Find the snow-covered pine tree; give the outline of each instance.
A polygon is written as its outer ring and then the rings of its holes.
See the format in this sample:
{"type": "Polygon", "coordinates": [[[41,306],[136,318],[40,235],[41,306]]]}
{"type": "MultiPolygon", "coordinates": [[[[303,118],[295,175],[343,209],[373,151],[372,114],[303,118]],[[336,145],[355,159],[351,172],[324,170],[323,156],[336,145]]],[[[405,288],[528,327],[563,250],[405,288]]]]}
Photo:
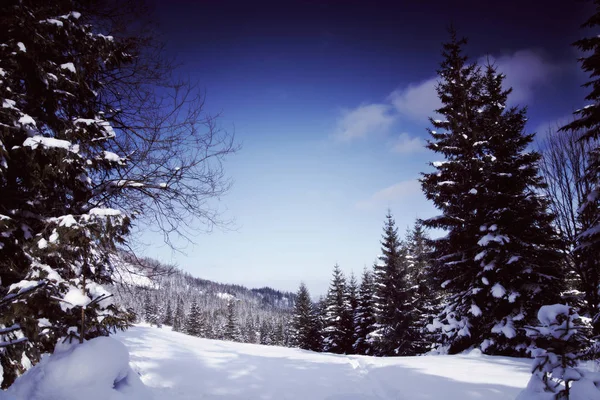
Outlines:
{"type": "Polygon", "coordinates": [[[321,347],[315,312],[309,292],[304,283],[301,282],[297,295],[292,322],[292,335],[294,346],[308,350],[319,351],[321,347]]]}
{"type": "Polygon", "coordinates": [[[408,270],[409,282],[415,293],[415,297],[416,301],[415,306],[417,311],[415,318],[416,329],[420,332],[416,347],[416,351],[420,353],[429,350],[436,340],[426,327],[434,322],[433,320],[437,314],[442,295],[442,291],[438,291],[434,290],[434,284],[431,276],[430,263],[429,259],[431,251],[430,240],[427,235],[420,220],[417,220],[412,228],[407,232],[405,243],[407,252],[406,256],[408,264],[408,270]]]}
{"type": "MultiPolygon", "coordinates": [[[[533,364],[532,376],[526,389],[519,394],[516,400],[525,400],[533,398],[542,398],[542,394],[551,394],[546,398],[565,399],[583,399],[600,398],[600,382],[593,382],[594,377],[583,369],[578,368],[578,361],[589,344],[588,333],[589,326],[585,325],[573,308],[563,304],[543,305],[538,312],[539,325],[526,327],[527,336],[533,339],[534,343],[532,354],[535,360],[533,364]]],[[[600,379],[596,375],[596,380],[600,379]]]]}
{"type": "Polygon", "coordinates": [[[162,322],[163,325],[172,326],[173,324],[173,313],[171,305],[171,301],[167,301],[167,305],[162,322]]]}
{"type": "Polygon", "coordinates": [[[9,1],[1,2],[0,93],[0,219],[0,265],[1,297],[18,293],[42,281],[47,283],[24,302],[13,303],[1,316],[0,325],[8,327],[18,324],[29,341],[0,355],[3,374],[2,388],[10,385],[29,359],[35,363],[41,353],[52,351],[60,337],[91,338],[128,325],[125,317],[114,305],[102,285],[110,283],[116,245],[123,242],[129,230],[130,219],[118,210],[107,207],[108,193],[104,184],[107,176],[115,176],[127,165],[127,159],[111,151],[115,135],[110,123],[114,111],[97,99],[104,83],[98,79],[105,72],[131,60],[126,44],[95,32],[72,1],[40,2],[9,1]]]}
{"type": "Polygon", "coordinates": [[[476,118],[477,112],[481,107],[481,82],[478,66],[467,63],[467,57],[463,55],[463,47],[466,43],[466,39],[459,40],[455,31],[451,29],[451,41],[443,45],[443,59],[438,74],[441,79],[436,89],[443,106],[436,111],[443,119],[429,119],[435,130],[428,129],[431,137],[426,147],[444,156],[444,160],[431,163],[436,171],[423,174],[421,184],[425,195],[443,214],[423,221],[425,227],[446,230],[448,234],[432,242],[431,276],[435,279],[435,290],[446,289],[448,296],[445,307],[431,327],[443,333],[444,343],[450,352],[461,352],[476,343],[480,334],[479,324],[474,320],[481,317],[483,311],[471,300],[473,284],[479,285],[475,277],[482,270],[474,256],[479,252],[475,241],[480,235],[479,227],[485,224],[485,217],[478,211],[482,205],[474,196],[478,191],[478,187],[484,183],[483,172],[485,168],[481,149],[482,140],[476,118]]]}
{"type": "Polygon", "coordinates": [[[428,143],[429,148],[444,155],[446,160],[432,163],[437,172],[425,174],[422,180],[425,195],[444,213],[440,216],[424,221],[425,226],[445,229],[449,234],[433,242],[432,275],[448,294],[447,304],[432,326],[442,332],[450,353],[459,352],[475,345],[489,353],[516,354],[524,352],[526,339],[517,328],[532,321],[532,311],[559,294],[562,282],[557,250],[560,245],[552,228],[545,201],[534,192],[542,186],[537,167],[538,153],[525,151],[533,136],[524,134],[525,111],[517,108],[505,109],[508,92],[502,89],[503,76],[490,66],[483,74],[477,65],[468,65],[461,49],[467,41],[458,39],[453,31],[450,43],[444,45],[444,57],[439,74],[442,79],[437,91],[443,105],[437,112],[445,117],[445,121],[431,120],[433,126],[443,132],[430,131],[433,140],[428,143]]]}
{"type": "Polygon", "coordinates": [[[224,339],[232,341],[239,341],[239,329],[237,325],[238,323],[236,314],[235,303],[235,299],[230,299],[227,304],[227,318],[224,333],[224,339]]]}
{"type": "Polygon", "coordinates": [[[374,279],[375,291],[373,296],[376,322],[375,329],[370,335],[374,342],[376,354],[381,356],[400,355],[411,355],[416,353],[415,345],[418,338],[418,332],[415,319],[415,291],[411,288],[408,279],[408,263],[406,257],[406,250],[400,241],[394,219],[389,209],[384,226],[384,232],[382,236],[382,253],[374,268],[374,279]]]}
{"type": "Polygon", "coordinates": [[[173,328],[172,326],[173,331],[177,331],[179,332],[184,330],[185,319],[184,308],[183,300],[180,298],[177,299],[177,304],[175,314],[173,318],[173,328]]]}
{"type": "Polygon", "coordinates": [[[343,273],[337,263],[334,267],[332,280],[325,300],[325,313],[323,319],[323,345],[324,351],[341,354],[351,354],[353,351],[352,346],[353,326],[352,317],[349,311],[349,301],[346,289],[346,280],[343,273]]]}
{"type": "Polygon", "coordinates": [[[529,341],[521,328],[535,320],[537,311],[542,305],[557,302],[565,288],[563,266],[560,262],[561,243],[552,225],[553,216],[549,212],[548,200],[539,195],[544,183],[538,172],[539,153],[527,150],[535,134],[525,134],[526,109],[516,107],[506,108],[506,101],[512,89],[504,90],[502,86],[505,75],[499,73],[493,65],[487,65],[482,76],[482,107],[478,111],[480,131],[486,167],[483,172],[484,180],[480,186],[473,186],[477,193],[473,195],[481,205],[477,212],[486,220],[479,228],[480,232],[476,238],[479,251],[474,258],[480,270],[473,270],[469,299],[473,309],[478,308],[482,314],[479,323],[479,339],[483,351],[494,354],[523,354],[529,341]]]}
{"type": "Polygon", "coordinates": [[[157,325],[159,316],[158,317],[156,305],[151,295],[149,290],[146,290],[144,297],[144,321],[152,325],[157,325]]]}
{"type": "Polygon", "coordinates": [[[356,343],[357,337],[357,333],[356,318],[358,307],[358,294],[359,288],[354,272],[351,272],[346,289],[347,290],[348,306],[348,311],[350,315],[351,319],[351,337],[348,338],[349,343],[351,343],[352,349],[351,353],[347,354],[354,354],[354,343],[356,343]]]}
{"type": "Polygon", "coordinates": [[[355,336],[354,351],[356,354],[369,355],[373,355],[373,348],[370,335],[375,329],[375,322],[376,324],[373,302],[374,284],[371,272],[365,267],[362,277],[358,297],[358,303],[354,321],[355,327],[355,336]]]}
{"type": "Polygon", "coordinates": [[[206,325],[203,314],[201,312],[197,302],[193,299],[185,324],[185,332],[189,335],[200,337],[206,337],[206,325]]]}
{"type": "MultiPolygon", "coordinates": [[[[581,261],[584,277],[585,295],[588,311],[593,320],[594,333],[600,336],[600,260],[598,256],[600,252],[600,82],[597,78],[600,74],[600,61],[597,56],[600,52],[600,37],[597,33],[576,41],[573,45],[585,54],[581,59],[581,67],[584,72],[589,73],[590,80],[583,86],[591,90],[585,98],[590,104],[575,112],[575,120],[562,128],[561,131],[568,130],[581,133],[581,140],[590,143],[589,162],[585,176],[590,183],[590,188],[578,210],[578,218],[582,226],[577,241],[575,254],[581,261]]],[[[582,26],[582,28],[599,30],[600,24],[600,0],[594,0],[595,12],[582,26]]]]}

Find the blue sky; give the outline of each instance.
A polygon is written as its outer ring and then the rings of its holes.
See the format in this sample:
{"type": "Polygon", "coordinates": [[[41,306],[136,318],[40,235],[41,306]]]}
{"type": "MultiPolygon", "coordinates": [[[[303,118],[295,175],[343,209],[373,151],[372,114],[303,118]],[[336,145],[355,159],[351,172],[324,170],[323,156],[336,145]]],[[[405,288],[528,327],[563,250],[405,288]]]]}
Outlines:
{"type": "Polygon", "coordinates": [[[402,5],[398,2],[339,2],[295,1],[273,3],[220,1],[194,2],[179,1],[156,3],[155,16],[169,52],[183,64],[179,71],[197,80],[206,92],[206,111],[221,114],[220,125],[234,132],[243,149],[226,161],[226,171],[235,184],[219,204],[225,218],[235,218],[235,229],[199,236],[180,253],[172,252],[157,235],[144,234],[145,254],[176,265],[198,277],[253,287],[267,286],[294,291],[303,280],[315,297],[326,292],[333,265],[337,262],[348,275],[371,265],[377,256],[384,217],[390,207],[402,232],[417,219],[436,215],[436,211],[421,193],[417,178],[438,157],[422,147],[427,136],[427,118],[438,105],[434,90],[435,71],[440,61],[441,43],[447,39],[446,28],[452,22],[470,40],[467,52],[473,60],[491,56],[514,88],[511,103],[529,106],[529,130],[538,130],[565,118],[583,103],[584,90],[578,87],[585,79],[576,62],[577,54],[569,45],[582,34],[577,28],[586,15],[583,2],[546,1],[544,10],[512,0],[491,5],[487,2],[463,1],[402,5]]]}

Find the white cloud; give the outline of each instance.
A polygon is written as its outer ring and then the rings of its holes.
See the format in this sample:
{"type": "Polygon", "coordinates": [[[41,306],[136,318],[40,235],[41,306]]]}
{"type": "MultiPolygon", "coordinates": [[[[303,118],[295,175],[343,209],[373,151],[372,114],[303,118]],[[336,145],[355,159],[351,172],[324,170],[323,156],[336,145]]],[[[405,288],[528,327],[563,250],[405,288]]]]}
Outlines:
{"type": "Polygon", "coordinates": [[[388,99],[400,114],[415,120],[427,121],[429,117],[435,115],[434,111],[442,106],[435,89],[437,83],[437,78],[435,77],[417,84],[411,84],[404,88],[393,91],[388,97],[388,99]]]}
{"type": "Polygon", "coordinates": [[[354,139],[363,138],[370,135],[386,132],[397,117],[391,113],[392,107],[386,104],[363,104],[354,109],[348,110],[342,110],[341,116],[338,118],[335,136],[338,140],[345,141],[350,141],[354,139]]]}
{"type": "MultiPolygon", "coordinates": [[[[489,61],[496,64],[498,71],[506,74],[505,87],[512,87],[513,91],[509,97],[509,105],[522,104],[530,100],[533,96],[535,89],[545,84],[557,73],[561,70],[560,66],[545,59],[541,53],[528,49],[516,51],[517,52],[496,57],[491,56],[479,58],[479,64],[483,66],[489,61]]],[[[434,117],[435,110],[442,106],[435,89],[438,78],[434,77],[419,83],[410,84],[406,87],[395,90],[387,97],[399,114],[418,121],[427,121],[427,117],[434,117]]]]}
{"type": "Polygon", "coordinates": [[[375,193],[368,199],[361,201],[356,204],[356,207],[360,209],[367,209],[379,207],[389,206],[401,200],[418,195],[421,195],[421,189],[420,182],[415,179],[410,180],[405,180],[383,189],[375,193]]]}
{"type": "Polygon", "coordinates": [[[408,154],[415,153],[425,150],[425,142],[418,137],[412,137],[407,133],[402,133],[392,142],[391,150],[396,153],[404,154],[408,154]]]}
{"type": "Polygon", "coordinates": [[[509,96],[508,101],[509,105],[525,105],[525,103],[532,99],[535,90],[550,81],[553,76],[561,70],[560,66],[545,59],[541,53],[528,49],[524,49],[514,53],[497,57],[483,57],[478,61],[484,68],[488,60],[497,66],[498,71],[506,75],[504,84],[505,88],[512,87],[513,91],[509,96]]]}

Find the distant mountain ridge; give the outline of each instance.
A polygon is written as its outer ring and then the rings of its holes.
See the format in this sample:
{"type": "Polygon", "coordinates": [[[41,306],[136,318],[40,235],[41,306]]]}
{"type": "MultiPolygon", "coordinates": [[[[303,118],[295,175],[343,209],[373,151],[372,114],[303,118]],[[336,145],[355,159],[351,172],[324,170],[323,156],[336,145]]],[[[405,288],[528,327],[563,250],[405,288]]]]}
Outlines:
{"type": "Polygon", "coordinates": [[[242,285],[220,283],[196,277],[176,267],[163,264],[151,258],[138,258],[128,255],[123,255],[113,276],[116,302],[136,313],[137,321],[165,323],[169,321],[175,314],[178,303],[183,305],[184,320],[188,318],[192,303],[197,303],[207,329],[204,337],[222,339],[228,320],[228,303],[234,302],[235,324],[241,342],[287,345],[287,329],[296,298],[296,294],[267,287],[250,289],[242,285]]]}

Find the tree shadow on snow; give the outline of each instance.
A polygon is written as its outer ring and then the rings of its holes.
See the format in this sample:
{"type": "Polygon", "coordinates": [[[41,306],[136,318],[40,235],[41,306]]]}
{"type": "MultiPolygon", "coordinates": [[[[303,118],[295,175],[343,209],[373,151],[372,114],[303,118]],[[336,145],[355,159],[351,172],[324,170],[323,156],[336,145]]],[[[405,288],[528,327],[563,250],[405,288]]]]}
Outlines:
{"type": "Polygon", "coordinates": [[[153,388],[156,394],[173,400],[194,399],[255,399],[368,400],[389,399],[424,400],[432,399],[464,400],[477,399],[496,400],[513,400],[521,389],[502,385],[464,382],[430,374],[420,369],[403,365],[375,366],[366,357],[340,356],[327,355],[305,351],[235,343],[233,350],[231,343],[195,338],[180,334],[159,332],[156,328],[136,327],[134,332],[121,334],[117,337],[130,349],[132,366],[139,372],[145,384],[153,388]]]}

